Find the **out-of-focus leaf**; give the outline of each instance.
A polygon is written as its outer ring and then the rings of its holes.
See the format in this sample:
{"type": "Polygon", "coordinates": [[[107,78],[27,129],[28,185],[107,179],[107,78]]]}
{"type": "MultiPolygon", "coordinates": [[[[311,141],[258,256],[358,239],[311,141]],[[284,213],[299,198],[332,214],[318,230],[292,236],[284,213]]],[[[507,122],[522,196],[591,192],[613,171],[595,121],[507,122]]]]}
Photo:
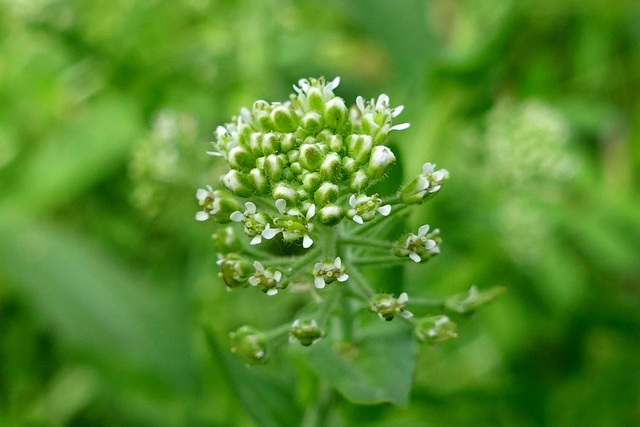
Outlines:
{"type": "Polygon", "coordinates": [[[309,353],[310,364],[317,373],[335,387],[348,399],[356,403],[367,404],[389,402],[399,405],[407,405],[409,394],[413,379],[416,359],[416,344],[410,329],[400,322],[395,321],[390,323],[376,323],[364,329],[362,335],[354,344],[336,343],[326,339],[314,344],[309,353]]]}
{"type": "Polygon", "coordinates": [[[120,374],[137,373],[130,383],[136,379],[164,384],[182,390],[190,390],[195,380],[195,366],[188,331],[188,324],[184,309],[185,301],[178,296],[163,295],[148,288],[89,242],[59,230],[33,222],[12,220],[7,217],[0,219],[0,274],[6,275],[19,291],[64,343],[91,357],[100,366],[120,374]]]}
{"type": "Polygon", "coordinates": [[[229,383],[236,395],[238,400],[243,407],[255,420],[259,426],[272,427],[300,426],[301,411],[296,402],[293,387],[288,387],[280,380],[267,374],[261,367],[244,365],[240,360],[221,349],[211,332],[207,331],[207,341],[215,362],[223,366],[229,383]]]}
{"type": "Polygon", "coordinates": [[[40,212],[68,201],[96,183],[97,181],[111,173],[122,163],[136,135],[138,118],[132,103],[124,98],[116,96],[111,96],[100,99],[85,107],[86,111],[79,113],[75,120],[69,122],[58,132],[51,134],[49,138],[41,143],[29,158],[25,159],[18,177],[10,183],[10,192],[4,196],[0,203],[33,212],[40,212]]]}

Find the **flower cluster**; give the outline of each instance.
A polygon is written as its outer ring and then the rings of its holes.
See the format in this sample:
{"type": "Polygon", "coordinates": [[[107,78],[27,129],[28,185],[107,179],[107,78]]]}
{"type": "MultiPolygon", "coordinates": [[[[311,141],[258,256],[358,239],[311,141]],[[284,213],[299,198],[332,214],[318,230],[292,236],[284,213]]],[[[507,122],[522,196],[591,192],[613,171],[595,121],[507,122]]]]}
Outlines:
{"type": "MultiPolygon", "coordinates": [[[[399,317],[414,326],[417,340],[435,343],[453,337],[455,324],[435,317],[415,318],[407,308],[410,299],[405,291],[396,296],[375,291],[360,270],[364,267],[376,268],[406,262],[424,263],[440,253],[440,231],[423,224],[417,231],[395,239],[387,237],[394,214],[400,214],[411,206],[424,203],[440,191],[450,174],[444,169],[436,169],[435,164],[425,162],[421,173],[391,196],[383,197],[368,189],[384,177],[397,158],[387,144],[389,133],[409,128],[409,123],[393,123],[404,107],[391,107],[387,94],[367,101],[358,96],[354,107],[348,108],[344,100],[334,94],[340,79],[328,81],[321,79],[300,79],[288,101],[280,102],[255,101],[251,109],[244,109],[228,124],[218,127],[210,154],[225,159],[230,169],[220,179],[220,189],[209,185],[197,190],[196,198],[201,210],[195,214],[198,221],[211,220],[224,225],[212,236],[219,254],[220,277],[230,290],[255,286],[269,296],[275,296],[288,287],[311,294],[317,310],[305,309],[304,317],[265,334],[247,325],[232,334],[232,348],[246,363],[262,363],[267,359],[269,341],[282,333],[306,347],[326,336],[331,316],[343,316],[342,325],[358,318],[349,311],[366,308],[387,322],[399,317]]],[[[456,299],[450,306],[459,312],[461,304],[477,306],[465,300],[461,303],[456,299]]],[[[353,328],[344,327],[342,340],[350,340],[353,328]]]]}

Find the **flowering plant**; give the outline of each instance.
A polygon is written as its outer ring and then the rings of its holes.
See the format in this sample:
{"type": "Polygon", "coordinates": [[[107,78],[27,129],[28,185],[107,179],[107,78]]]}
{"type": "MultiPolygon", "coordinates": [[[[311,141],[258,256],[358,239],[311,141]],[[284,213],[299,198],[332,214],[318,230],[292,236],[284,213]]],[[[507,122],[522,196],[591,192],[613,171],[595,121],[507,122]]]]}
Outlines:
{"type": "MultiPolygon", "coordinates": [[[[456,325],[446,314],[432,312],[451,309],[445,302],[411,301],[405,291],[398,296],[377,292],[369,283],[363,269],[370,265],[385,266],[406,262],[423,264],[440,253],[440,230],[425,225],[396,239],[386,236],[393,222],[413,205],[423,204],[439,193],[450,173],[426,162],[420,173],[390,197],[382,197],[369,189],[385,177],[397,158],[386,144],[390,133],[409,128],[409,123],[394,123],[404,107],[391,107],[389,97],[383,94],[368,101],[358,96],[354,107],[348,108],[344,100],[334,94],[340,78],[328,81],[320,79],[301,79],[287,103],[256,101],[251,110],[243,108],[232,122],[217,128],[210,155],[224,158],[230,169],[220,178],[220,190],[209,186],[197,190],[196,196],[201,208],[195,218],[200,221],[211,219],[220,224],[230,224],[219,228],[213,237],[219,256],[220,276],[229,290],[255,286],[272,298],[290,286],[311,295],[308,306],[292,323],[267,332],[246,325],[231,334],[232,351],[249,365],[267,361],[279,334],[288,334],[291,340],[308,347],[326,337],[332,344],[315,344],[309,359],[320,373],[352,400],[367,402],[385,400],[403,403],[413,368],[404,369],[410,375],[398,395],[397,379],[371,380],[383,385],[372,396],[355,388],[347,376],[326,369],[321,360],[336,358],[336,363],[360,363],[358,358],[349,357],[346,348],[359,348],[363,354],[368,345],[366,330],[357,337],[358,311],[371,311],[387,322],[399,317],[406,320],[411,328],[385,330],[381,333],[402,337],[402,346],[409,349],[405,366],[413,363],[411,330],[418,341],[432,343],[444,342],[456,336],[456,325]],[[408,308],[412,304],[418,309],[428,308],[429,316],[417,319],[408,308]]],[[[374,346],[370,356],[380,363],[394,355],[374,346]]],[[[377,369],[357,366],[365,377],[380,375],[377,369]]],[[[476,290],[467,306],[476,309],[479,294],[476,290]]],[[[467,300],[456,295],[458,302],[467,300]]]]}

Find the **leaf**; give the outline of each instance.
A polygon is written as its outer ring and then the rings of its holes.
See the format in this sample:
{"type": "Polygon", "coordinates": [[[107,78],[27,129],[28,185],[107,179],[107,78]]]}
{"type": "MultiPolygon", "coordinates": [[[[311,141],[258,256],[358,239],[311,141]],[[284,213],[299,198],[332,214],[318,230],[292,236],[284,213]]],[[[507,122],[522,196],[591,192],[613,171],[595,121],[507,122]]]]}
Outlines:
{"type": "Polygon", "coordinates": [[[91,243],[62,230],[25,220],[18,220],[1,217],[0,222],[0,275],[6,276],[40,317],[47,322],[63,344],[90,358],[97,365],[117,374],[131,385],[137,380],[161,384],[183,391],[191,390],[196,380],[196,368],[190,340],[188,319],[186,315],[186,301],[174,295],[165,295],[152,288],[147,287],[91,243]]]}
{"type": "Polygon", "coordinates": [[[243,408],[254,418],[258,425],[266,427],[275,427],[298,426],[302,417],[302,411],[296,403],[296,398],[292,391],[293,387],[287,387],[283,381],[267,373],[262,366],[247,366],[229,352],[221,349],[211,331],[206,331],[207,342],[216,363],[223,367],[222,371],[226,374],[227,380],[243,408]]]}
{"type": "Polygon", "coordinates": [[[309,353],[309,360],[313,369],[337,389],[345,397],[355,403],[370,404],[389,402],[403,406],[407,406],[410,389],[412,385],[416,359],[416,344],[410,329],[405,325],[395,321],[390,323],[379,322],[367,327],[354,345],[332,342],[328,339],[321,340],[312,346],[309,353]]]}

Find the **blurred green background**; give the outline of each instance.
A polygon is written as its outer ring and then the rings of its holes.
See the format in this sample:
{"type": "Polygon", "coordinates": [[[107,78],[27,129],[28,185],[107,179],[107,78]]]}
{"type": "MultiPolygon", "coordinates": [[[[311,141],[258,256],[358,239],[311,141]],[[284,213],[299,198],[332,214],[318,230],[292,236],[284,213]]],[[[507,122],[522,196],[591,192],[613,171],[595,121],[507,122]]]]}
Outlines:
{"type": "Polygon", "coordinates": [[[305,422],[319,391],[329,397],[325,426],[640,426],[640,4],[635,0],[433,0],[233,1],[211,0],[0,0],[0,426],[295,426],[305,422]],[[405,288],[411,296],[442,297],[471,287],[508,286],[508,293],[460,325],[459,340],[436,347],[421,346],[410,406],[356,406],[318,384],[298,346],[279,351],[268,366],[248,370],[228,352],[228,332],[245,323],[268,328],[290,320],[300,303],[299,295],[283,295],[266,302],[261,292],[226,292],[217,275],[211,223],[195,223],[195,189],[215,180],[225,166],[205,155],[214,128],[257,99],[285,100],[299,77],[343,77],[336,93],[352,104],[358,94],[370,99],[384,92],[406,108],[402,118],[413,125],[393,138],[399,161],[393,180],[410,179],[427,160],[452,172],[440,196],[412,213],[410,228],[427,222],[443,230],[442,255],[425,266],[410,266],[405,272],[405,288]]]}

